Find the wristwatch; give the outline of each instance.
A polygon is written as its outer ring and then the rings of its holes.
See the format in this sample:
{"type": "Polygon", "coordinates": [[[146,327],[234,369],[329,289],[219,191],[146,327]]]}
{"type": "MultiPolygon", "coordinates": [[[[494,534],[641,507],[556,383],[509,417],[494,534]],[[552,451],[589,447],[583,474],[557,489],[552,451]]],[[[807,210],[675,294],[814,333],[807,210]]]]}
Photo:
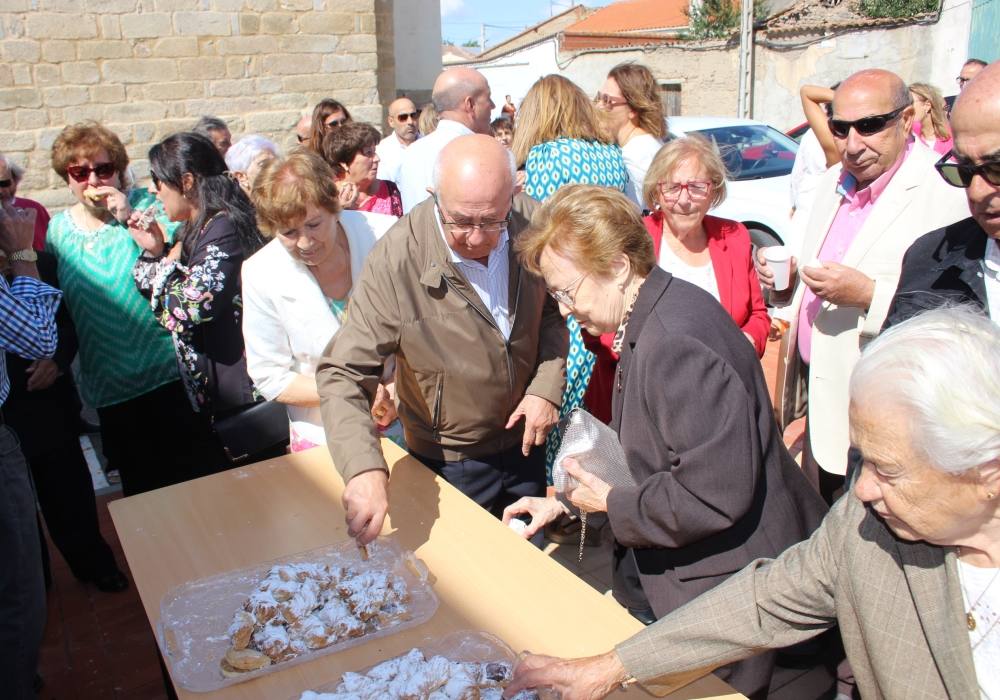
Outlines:
{"type": "Polygon", "coordinates": [[[31,248],[26,248],[14,252],[9,255],[8,258],[11,262],[26,262],[33,263],[37,261],[38,257],[37,252],[31,248]]]}

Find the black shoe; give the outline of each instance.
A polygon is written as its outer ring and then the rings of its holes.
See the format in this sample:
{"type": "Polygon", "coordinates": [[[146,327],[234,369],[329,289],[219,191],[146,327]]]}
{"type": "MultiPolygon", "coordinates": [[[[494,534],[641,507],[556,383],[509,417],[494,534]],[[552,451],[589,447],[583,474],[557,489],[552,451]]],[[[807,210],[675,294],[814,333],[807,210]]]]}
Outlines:
{"type": "Polygon", "coordinates": [[[646,626],[651,625],[658,620],[652,610],[648,608],[640,609],[627,608],[629,614],[646,626]]]}
{"type": "Polygon", "coordinates": [[[114,572],[91,579],[91,581],[99,591],[107,593],[116,593],[126,591],[129,587],[129,582],[127,578],[121,571],[115,570],[114,572]]]}

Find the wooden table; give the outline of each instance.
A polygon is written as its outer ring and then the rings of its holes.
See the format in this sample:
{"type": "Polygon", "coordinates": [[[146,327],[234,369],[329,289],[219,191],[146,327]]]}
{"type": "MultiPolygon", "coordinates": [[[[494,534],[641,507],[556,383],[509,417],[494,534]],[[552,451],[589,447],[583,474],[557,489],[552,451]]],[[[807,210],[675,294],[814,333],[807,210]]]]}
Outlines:
{"type": "MultiPolygon", "coordinates": [[[[572,657],[604,652],[642,627],[616,603],[602,595],[509,529],[392,443],[382,442],[392,473],[390,484],[390,517],[384,529],[427,564],[440,606],[432,619],[423,625],[257,679],[204,695],[178,689],[179,698],[286,700],[339,677],[344,671],[357,670],[402,653],[429,636],[440,636],[459,629],[485,630],[496,635],[515,649],[572,657]]],[[[156,629],[162,595],[179,584],[348,539],[340,500],[343,486],[325,448],[318,448],[113,502],[108,506],[150,623],[156,629]]],[[[670,698],[742,698],[724,683],[710,674],[680,689],[670,698]]],[[[620,697],[649,697],[636,687],[620,697]]]]}

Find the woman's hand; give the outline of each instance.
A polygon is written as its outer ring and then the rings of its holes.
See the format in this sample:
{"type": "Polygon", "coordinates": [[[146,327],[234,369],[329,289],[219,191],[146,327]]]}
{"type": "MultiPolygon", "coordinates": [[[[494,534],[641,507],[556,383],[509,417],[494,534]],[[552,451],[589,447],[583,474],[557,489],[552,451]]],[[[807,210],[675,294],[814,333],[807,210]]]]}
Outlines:
{"type": "MultiPolygon", "coordinates": [[[[165,246],[164,233],[155,218],[148,223],[142,222],[143,212],[132,211],[129,216],[126,223],[130,234],[137,245],[152,257],[162,256],[165,246]]],[[[179,250],[180,246],[174,246],[179,250]]]]}
{"type": "Polygon", "coordinates": [[[567,492],[567,496],[574,506],[585,512],[607,512],[607,497],[612,487],[594,475],[581,467],[577,460],[571,457],[566,457],[561,464],[568,474],[575,479],[578,485],[567,492]]]}
{"type": "Polygon", "coordinates": [[[103,207],[109,211],[116,220],[125,225],[129,221],[133,211],[125,194],[116,188],[109,186],[98,186],[91,189],[104,200],[103,207]]]}
{"type": "Polygon", "coordinates": [[[531,688],[551,688],[560,693],[562,700],[600,700],[621,687],[628,674],[616,653],[611,651],[601,655],[582,659],[564,660],[553,657],[528,654],[515,665],[513,679],[504,691],[504,698],[512,697],[519,691],[531,688]]]}
{"type": "Polygon", "coordinates": [[[377,425],[381,428],[385,428],[395,421],[398,417],[394,400],[394,382],[389,384],[379,384],[377,390],[376,395],[371,408],[371,414],[377,425]]]}
{"type": "Polygon", "coordinates": [[[502,515],[502,521],[506,526],[514,516],[526,514],[531,516],[531,520],[522,534],[525,539],[529,539],[548,524],[567,512],[564,506],[554,497],[523,497],[505,508],[502,515]]]}
{"type": "Polygon", "coordinates": [[[360,194],[359,187],[352,181],[345,179],[336,181],[336,188],[339,201],[343,209],[354,209],[360,194]]]}

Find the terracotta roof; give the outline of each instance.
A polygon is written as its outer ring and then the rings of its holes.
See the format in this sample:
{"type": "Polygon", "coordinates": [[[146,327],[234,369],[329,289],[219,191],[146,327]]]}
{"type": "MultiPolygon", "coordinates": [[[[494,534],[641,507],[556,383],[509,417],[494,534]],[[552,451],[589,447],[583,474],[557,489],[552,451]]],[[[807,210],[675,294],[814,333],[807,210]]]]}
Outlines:
{"type": "Polygon", "coordinates": [[[523,31],[516,35],[502,42],[490,47],[474,60],[478,61],[491,59],[548,38],[562,31],[567,27],[576,23],[595,11],[580,5],[574,5],[568,9],[523,31]]]}
{"type": "Polygon", "coordinates": [[[688,26],[689,21],[685,11],[689,5],[688,0],[621,0],[599,9],[580,21],[566,28],[566,33],[607,33],[647,31],[688,26]]]}
{"type": "Polygon", "coordinates": [[[678,43],[678,39],[675,35],[645,34],[597,33],[565,33],[561,38],[560,51],[574,51],[588,49],[642,47],[678,43]]]}

